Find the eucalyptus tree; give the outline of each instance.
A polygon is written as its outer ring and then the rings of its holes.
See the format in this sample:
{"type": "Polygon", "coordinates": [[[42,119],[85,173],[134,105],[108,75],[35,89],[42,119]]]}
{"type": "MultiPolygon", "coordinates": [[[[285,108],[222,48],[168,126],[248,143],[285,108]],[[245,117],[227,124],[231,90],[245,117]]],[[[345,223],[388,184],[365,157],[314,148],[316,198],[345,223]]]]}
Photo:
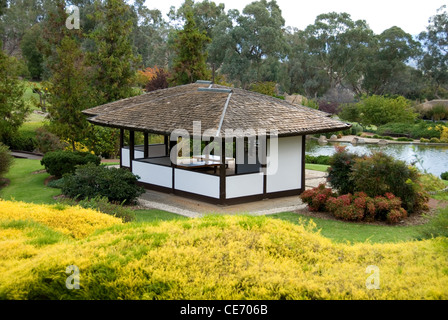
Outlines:
{"type": "Polygon", "coordinates": [[[365,71],[368,57],[372,43],[373,36],[373,32],[364,20],[353,21],[348,13],[340,13],[332,12],[318,15],[313,25],[309,25],[305,30],[309,48],[310,54],[318,57],[321,65],[327,76],[331,88],[348,85],[358,92],[360,91],[360,81],[365,71]]]}
{"type": "Polygon", "coordinates": [[[288,50],[287,57],[284,63],[287,75],[287,82],[283,86],[290,94],[297,93],[309,97],[315,97],[323,95],[329,88],[329,80],[326,74],[320,58],[316,54],[312,54],[309,47],[307,35],[304,31],[296,29],[289,29],[285,36],[288,46],[288,50]]]}
{"type": "Polygon", "coordinates": [[[414,40],[412,36],[398,27],[394,26],[374,37],[375,41],[372,47],[372,53],[369,57],[363,82],[362,87],[367,93],[379,95],[388,94],[399,94],[397,84],[401,74],[406,72],[408,62],[419,55],[420,43],[414,40]]]}
{"type": "Polygon", "coordinates": [[[441,98],[440,92],[447,87],[448,83],[448,14],[446,8],[446,4],[437,10],[437,14],[429,19],[429,24],[426,31],[422,32],[419,37],[423,44],[424,51],[419,62],[419,66],[426,76],[431,82],[431,86],[435,96],[441,98]]]}
{"type": "Polygon", "coordinates": [[[286,55],[287,44],[284,35],[284,29],[285,21],[282,15],[280,8],[275,0],[269,2],[265,0],[260,0],[248,4],[243,10],[241,15],[238,10],[228,10],[229,19],[232,23],[231,28],[227,22],[222,23],[227,29],[227,34],[217,39],[214,44],[215,50],[220,47],[225,52],[221,71],[225,74],[228,74],[232,80],[237,80],[242,86],[247,88],[251,82],[260,81],[276,81],[277,71],[270,75],[265,73],[268,70],[280,70],[279,65],[286,55]]]}

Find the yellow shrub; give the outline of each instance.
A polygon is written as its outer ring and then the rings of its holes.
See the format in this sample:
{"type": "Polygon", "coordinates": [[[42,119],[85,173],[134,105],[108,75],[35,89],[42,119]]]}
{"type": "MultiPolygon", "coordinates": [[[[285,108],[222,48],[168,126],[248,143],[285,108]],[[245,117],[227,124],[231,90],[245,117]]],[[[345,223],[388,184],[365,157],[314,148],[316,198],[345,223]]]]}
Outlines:
{"type": "Polygon", "coordinates": [[[446,239],[440,239],[390,244],[375,244],[363,243],[354,245],[335,243],[310,230],[313,226],[307,227],[265,217],[227,216],[212,216],[199,219],[164,222],[149,225],[135,224],[121,225],[93,235],[83,240],[60,243],[40,252],[28,260],[0,273],[0,299],[31,299],[36,298],[59,299],[330,299],[448,299],[448,259],[446,239]],[[64,272],[69,265],[76,265],[80,271],[80,290],[69,290],[64,286],[68,275],[64,272]],[[366,268],[370,265],[378,266],[380,274],[380,290],[370,290],[366,289],[366,268]]]}
{"type": "Polygon", "coordinates": [[[21,202],[4,201],[0,199],[0,221],[21,220],[32,220],[43,224],[53,229],[76,238],[81,238],[91,234],[98,229],[103,228],[122,223],[121,219],[89,209],[84,209],[80,207],[63,206],[57,205],[52,206],[48,205],[40,205],[21,202]]]}

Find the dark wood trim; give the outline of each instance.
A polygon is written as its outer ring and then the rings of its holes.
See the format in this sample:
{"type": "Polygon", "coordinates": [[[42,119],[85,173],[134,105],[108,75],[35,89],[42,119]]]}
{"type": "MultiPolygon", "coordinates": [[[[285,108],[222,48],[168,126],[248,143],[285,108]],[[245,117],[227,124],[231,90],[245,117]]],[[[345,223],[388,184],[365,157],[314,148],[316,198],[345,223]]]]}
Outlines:
{"type": "Polygon", "coordinates": [[[273,199],[277,198],[294,196],[298,196],[304,191],[301,189],[293,189],[295,190],[290,190],[263,194],[234,198],[230,199],[226,199],[225,204],[226,205],[231,205],[251,202],[260,201],[266,199],[273,199]]]}
{"type": "Polygon", "coordinates": [[[135,158],[135,131],[130,131],[130,137],[129,154],[129,159],[130,163],[129,167],[131,170],[132,173],[132,162],[135,158]]]}
{"type": "Polygon", "coordinates": [[[222,139],[221,144],[221,159],[220,170],[220,198],[221,204],[224,204],[226,200],[226,175],[225,146],[225,139],[222,139]]]}
{"type": "Polygon", "coordinates": [[[120,168],[124,167],[123,166],[122,159],[122,150],[124,147],[124,129],[120,129],[120,168]]]}
{"type": "Polygon", "coordinates": [[[166,156],[169,156],[170,148],[169,137],[168,135],[164,135],[164,140],[165,150],[166,156]]]}
{"type": "Polygon", "coordinates": [[[221,199],[219,199],[185,191],[177,190],[147,183],[141,182],[137,182],[137,184],[147,189],[170,194],[187,198],[217,205],[231,205],[251,202],[260,201],[266,199],[272,199],[284,197],[295,196],[299,196],[304,190],[300,189],[284,191],[269,193],[265,195],[261,194],[257,195],[241,197],[229,199],[225,199],[223,203],[221,199]]]}
{"type": "MultiPolygon", "coordinates": [[[[175,193],[175,163],[171,162],[172,172],[172,193],[175,193]]],[[[171,157],[171,150],[177,145],[177,141],[173,141],[169,140],[169,150],[168,157],[171,157]]],[[[176,163],[177,161],[177,153],[176,155],[176,163]]]]}
{"type": "Polygon", "coordinates": [[[261,146],[264,148],[263,153],[263,158],[264,156],[263,163],[265,163],[261,165],[262,169],[264,173],[263,180],[263,194],[266,195],[267,193],[267,150],[268,142],[270,142],[269,136],[268,138],[267,136],[265,142],[264,146],[261,146]]]}
{"type": "Polygon", "coordinates": [[[302,190],[305,190],[305,149],[306,139],[306,135],[303,135],[302,138],[302,167],[301,185],[302,190]]]}
{"type": "Polygon", "coordinates": [[[149,136],[148,132],[144,132],[144,158],[148,158],[149,156],[149,136]]]}

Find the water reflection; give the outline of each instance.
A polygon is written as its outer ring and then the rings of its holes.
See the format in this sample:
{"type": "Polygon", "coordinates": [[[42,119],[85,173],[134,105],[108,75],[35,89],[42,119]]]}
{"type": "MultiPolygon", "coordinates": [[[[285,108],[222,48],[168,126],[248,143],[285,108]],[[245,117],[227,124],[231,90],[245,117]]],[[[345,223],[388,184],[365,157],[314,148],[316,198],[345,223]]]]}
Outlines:
{"type": "Polygon", "coordinates": [[[314,156],[323,155],[332,155],[335,151],[335,145],[339,145],[346,146],[348,151],[361,155],[364,154],[370,154],[374,151],[381,151],[398,159],[406,161],[409,164],[416,161],[416,155],[422,160],[422,165],[418,163],[415,165],[422,170],[425,169],[429,172],[439,177],[442,172],[448,171],[448,146],[431,146],[423,145],[401,144],[390,144],[382,146],[376,144],[354,145],[350,143],[329,143],[325,145],[319,145],[317,141],[313,140],[307,140],[306,145],[306,154],[314,156]]]}

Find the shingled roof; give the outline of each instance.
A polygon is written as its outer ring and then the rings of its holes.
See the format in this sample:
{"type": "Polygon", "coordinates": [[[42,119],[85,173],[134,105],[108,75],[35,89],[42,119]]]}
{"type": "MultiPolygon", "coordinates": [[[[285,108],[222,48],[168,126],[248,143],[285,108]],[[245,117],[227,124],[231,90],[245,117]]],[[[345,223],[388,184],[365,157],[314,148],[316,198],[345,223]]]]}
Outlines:
{"type": "Polygon", "coordinates": [[[89,116],[88,121],[98,125],[146,132],[164,135],[168,135],[176,129],[185,129],[192,134],[194,121],[201,121],[202,134],[206,129],[212,129],[213,136],[225,136],[226,129],[240,129],[244,130],[253,129],[257,131],[261,129],[269,131],[274,129],[278,130],[279,136],[289,136],[329,132],[349,129],[350,125],[331,118],[326,113],[306,107],[292,104],[279,99],[246,90],[202,83],[195,83],[155,91],[84,110],[83,113],[89,116]]]}

